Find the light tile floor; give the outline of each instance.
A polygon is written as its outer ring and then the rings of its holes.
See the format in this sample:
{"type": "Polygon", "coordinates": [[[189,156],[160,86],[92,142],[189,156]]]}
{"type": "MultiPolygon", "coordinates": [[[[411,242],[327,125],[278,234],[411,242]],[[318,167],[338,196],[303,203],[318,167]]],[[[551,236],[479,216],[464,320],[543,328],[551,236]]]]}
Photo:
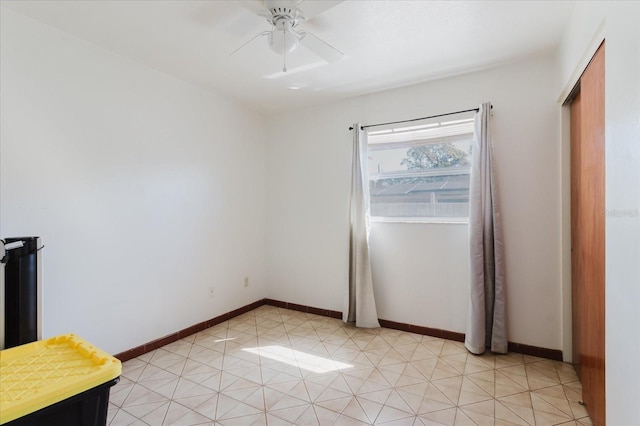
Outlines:
{"type": "Polygon", "coordinates": [[[124,363],[121,381],[111,390],[108,417],[109,425],[362,425],[368,424],[385,425],[592,425],[585,410],[578,402],[581,398],[581,385],[571,365],[559,362],[517,354],[476,356],[469,354],[461,343],[389,329],[357,329],[335,319],[268,306],[262,307],[124,363]]]}

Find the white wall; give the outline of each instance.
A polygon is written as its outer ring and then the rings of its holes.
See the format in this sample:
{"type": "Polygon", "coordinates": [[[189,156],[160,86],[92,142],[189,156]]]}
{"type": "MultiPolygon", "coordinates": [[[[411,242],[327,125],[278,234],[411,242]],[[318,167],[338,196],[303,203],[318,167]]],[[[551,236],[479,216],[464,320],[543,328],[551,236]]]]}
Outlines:
{"type": "MultiPolygon", "coordinates": [[[[270,120],[270,144],[268,150],[267,274],[269,297],[327,309],[342,310],[347,279],[348,231],[348,202],[350,183],[351,133],[348,128],[355,120],[366,124],[405,119],[475,107],[485,100],[494,104],[494,149],[499,191],[503,204],[507,273],[508,323],[510,341],[561,350],[560,186],[559,107],[556,103],[554,59],[545,57],[518,64],[370,95],[279,115],[270,120]]],[[[379,318],[454,331],[465,332],[468,279],[468,245],[467,226],[463,224],[402,224],[374,223],[371,237],[374,284],[379,318]]]]}
{"type": "Polygon", "coordinates": [[[265,172],[264,123],[261,117],[217,95],[115,55],[3,8],[1,26],[1,183],[0,236],[38,235],[43,238],[43,313],[44,336],[75,332],[113,354],[125,350],[265,297],[264,235],[265,213],[265,172]],[[250,276],[250,288],[243,289],[243,276],[250,276]],[[215,298],[208,298],[208,286],[215,286],[215,298]]]}
{"type": "Polygon", "coordinates": [[[607,423],[611,425],[625,425],[640,424],[640,362],[640,261],[640,28],[640,2],[583,2],[577,3],[560,47],[558,66],[560,100],[576,80],[602,39],[606,38],[605,63],[605,116],[606,244],[606,261],[605,322],[607,423]]]}

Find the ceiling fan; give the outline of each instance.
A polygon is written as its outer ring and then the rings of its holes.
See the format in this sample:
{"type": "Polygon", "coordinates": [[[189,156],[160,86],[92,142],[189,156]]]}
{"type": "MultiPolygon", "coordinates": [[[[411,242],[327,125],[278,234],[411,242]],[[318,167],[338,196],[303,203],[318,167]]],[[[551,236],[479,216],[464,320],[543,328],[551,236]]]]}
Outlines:
{"type": "Polygon", "coordinates": [[[273,27],[268,31],[264,31],[257,34],[238,48],[229,54],[232,55],[256,39],[263,36],[267,38],[267,43],[271,50],[278,54],[283,56],[283,72],[287,72],[286,63],[287,55],[293,52],[301,45],[329,63],[336,63],[343,57],[343,53],[331,45],[310,32],[299,27],[300,23],[307,22],[317,15],[340,2],[338,1],[317,1],[313,2],[304,0],[257,0],[253,2],[239,2],[247,7],[250,3],[253,12],[265,19],[273,27]],[[310,11],[306,14],[298,5],[305,9],[308,4],[310,11]]]}

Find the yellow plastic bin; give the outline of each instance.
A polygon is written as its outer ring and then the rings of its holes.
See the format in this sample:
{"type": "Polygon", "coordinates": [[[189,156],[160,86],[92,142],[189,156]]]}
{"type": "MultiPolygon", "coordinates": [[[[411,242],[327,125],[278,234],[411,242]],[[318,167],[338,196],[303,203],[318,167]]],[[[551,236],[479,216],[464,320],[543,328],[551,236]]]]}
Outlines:
{"type": "Polygon", "coordinates": [[[110,388],[118,382],[122,367],[120,361],[81,338],[73,334],[67,334],[0,351],[0,425],[80,425],[85,426],[106,424],[109,394],[110,388]]]}

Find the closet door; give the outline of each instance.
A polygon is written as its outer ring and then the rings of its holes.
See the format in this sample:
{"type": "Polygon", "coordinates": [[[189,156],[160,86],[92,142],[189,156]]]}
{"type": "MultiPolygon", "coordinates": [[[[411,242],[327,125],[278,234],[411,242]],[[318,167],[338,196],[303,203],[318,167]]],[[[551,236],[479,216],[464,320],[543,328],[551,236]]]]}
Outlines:
{"type": "Polygon", "coordinates": [[[605,188],[604,133],[605,105],[604,88],[605,54],[603,42],[580,79],[578,92],[571,105],[571,203],[572,257],[573,360],[583,387],[583,401],[595,426],[605,425],[605,188]]]}

